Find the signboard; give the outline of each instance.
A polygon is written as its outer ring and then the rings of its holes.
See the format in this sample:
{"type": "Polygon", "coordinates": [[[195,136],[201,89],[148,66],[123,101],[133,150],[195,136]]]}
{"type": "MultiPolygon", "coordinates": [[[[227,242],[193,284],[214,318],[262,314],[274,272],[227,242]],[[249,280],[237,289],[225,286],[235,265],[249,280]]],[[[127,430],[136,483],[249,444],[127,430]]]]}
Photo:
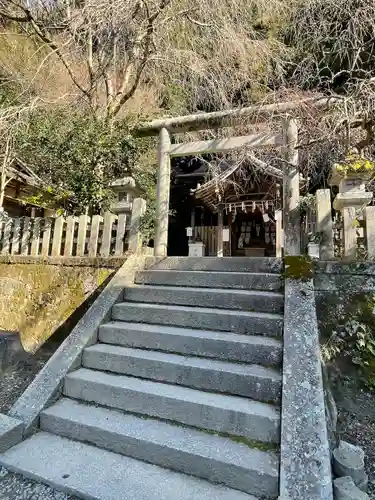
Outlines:
{"type": "Polygon", "coordinates": [[[188,237],[192,237],[193,235],[193,228],[191,227],[186,227],[186,234],[188,237]]]}
{"type": "Polygon", "coordinates": [[[229,242],[230,240],[230,238],[229,229],[223,229],[223,242],[229,242]]]}

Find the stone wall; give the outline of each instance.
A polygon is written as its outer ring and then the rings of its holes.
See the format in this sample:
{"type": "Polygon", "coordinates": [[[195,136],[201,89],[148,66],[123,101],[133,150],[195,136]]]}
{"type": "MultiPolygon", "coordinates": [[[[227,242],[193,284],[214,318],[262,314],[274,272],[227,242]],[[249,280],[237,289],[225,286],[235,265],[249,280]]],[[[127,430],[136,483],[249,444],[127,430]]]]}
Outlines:
{"type": "Polygon", "coordinates": [[[322,341],[327,340],[335,329],[343,325],[350,320],[355,320],[368,325],[375,330],[375,264],[355,262],[350,263],[340,262],[316,262],[315,267],[315,293],[318,319],[322,341]]]}
{"type": "Polygon", "coordinates": [[[324,381],[328,429],[330,438],[331,450],[337,445],[338,437],[336,432],[337,410],[333,397],[340,394],[342,383],[346,376],[355,381],[355,387],[364,385],[371,386],[375,383],[375,358],[368,347],[369,338],[374,338],[375,328],[375,267],[374,263],[348,262],[316,262],[314,279],[316,307],[322,351],[327,363],[324,367],[324,381]],[[360,336],[363,331],[368,333],[362,341],[360,336]]]}
{"type": "Polygon", "coordinates": [[[0,330],[20,332],[22,343],[26,351],[33,352],[53,334],[60,328],[69,331],[91,303],[107,281],[124,261],[124,259],[99,259],[75,258],[69,259],[59,258],[53,259],[25,258],[17,257],[0,257],[0,330]]]}

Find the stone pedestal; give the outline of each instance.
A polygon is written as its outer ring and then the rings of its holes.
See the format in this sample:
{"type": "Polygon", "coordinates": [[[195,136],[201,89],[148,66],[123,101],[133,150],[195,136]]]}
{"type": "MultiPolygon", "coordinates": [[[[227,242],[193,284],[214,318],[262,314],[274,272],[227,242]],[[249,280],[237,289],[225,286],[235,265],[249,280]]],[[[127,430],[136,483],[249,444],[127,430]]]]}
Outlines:
{"type": "Polygon", "coordinates": [[[189,257],[204,257],[205,255],[205,246],[202,242],[198,242],[192,243],[194,242],[189,242],[189,257]]]}
{"type": "Polygon", "coordinates": [[[343,236],[344,256],[350,258],[355,259],[356,255],[357,243],[356,220],[356,208],[352,207],[345,207],[341,210],[343,221],[343,236]]]}
{"type": "Polygon", "coordinates": [[[320,257],[320,247],[319,243],[310,243],[312,242],[308,243],[308,253],[309,257],[316,259],[319,259],[320,257]]]}
{"type": "Polygon", "coordinates": [[[375,259],[375,206],[366,206],[364,213],[364,219],[365,223],[364,234],[367,247],[367,253],[369,259],[375,259]]]}
{"type": "Polygon", "coordinates": [[[316,205],[317,227],[318,234],[320,233],[322,240],[320,244],[320,256],[322,260],[332,260],[334,256],[333,233],[331,198],[331,193],[329,189],[319,189],[316,193],[316,205]]]}
{"type": "Polygon", "coordinates": [[[338,185],[340,191],[336,197],[333,205],[334,209],[342,212],[343,223],[344,257],[351,258],[355,258],[357,246],[356,221],[356,210],[362,209],[372,201],[373,194],[365,191],[365,182],[371,174],[365,173],[346,174],[337,170],[337,167],[334,167],[331,178],[331,185],[338,185]]]}

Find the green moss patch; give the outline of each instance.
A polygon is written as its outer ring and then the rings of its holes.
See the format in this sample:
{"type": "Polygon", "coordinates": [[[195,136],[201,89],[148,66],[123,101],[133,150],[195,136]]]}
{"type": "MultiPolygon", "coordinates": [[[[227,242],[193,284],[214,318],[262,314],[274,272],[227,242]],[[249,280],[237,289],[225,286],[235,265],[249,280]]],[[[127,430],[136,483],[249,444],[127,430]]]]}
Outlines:
{"type": "Polygon", "coordinates": [[[115,270],[91,267],[70,267],[41,264],[0,264],[0,329],[20,332],[23,345],[27,351],[33,352],[53,334],[55,330],[67,321],[71,316],[107,279],[115,270]]]}
{"type": "Polygon", "coordinates": [[[285,269],[284,273],[286,278],[298,279],[303,280],[307,280],[313,278],[313,264],[311,258],[307,256],[286,256],[284,260],[285,264],[285,269]]]}

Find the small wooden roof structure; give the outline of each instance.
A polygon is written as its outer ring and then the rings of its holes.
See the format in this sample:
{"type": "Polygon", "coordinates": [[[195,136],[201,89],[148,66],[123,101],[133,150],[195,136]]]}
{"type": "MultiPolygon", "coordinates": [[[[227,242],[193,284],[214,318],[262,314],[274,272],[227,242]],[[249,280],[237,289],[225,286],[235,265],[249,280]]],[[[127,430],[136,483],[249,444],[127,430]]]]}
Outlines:
{"type": "MultiPolygon", "coordinates": [[[[227,164],[227,168],[222,172],[204,184],[191,191],[197,200],[198,199],[214,212],[217,212],[219,203],[224,203],[225,199],[232,190],[235,174],[244,166],[240,161],[232,165],[227,164]]],[[[275,167],[271,166],[259,159],[251,155],[248,155],[249,165],[260,173],[273,178],[278,182],[282,182],[283,176],[283,172],[275,167]]]]}
{"type": "MultiPolygon", "coordinates": [[[[44,184],[41,178],[37,176],[33,170],[25,164],[21,159],[15,158],[11,165],[7,166],[7,177],[11,179],[11,181],[15,181],[22,185],[23,189],[27,191],[28,187],[35,188],[42,188],[44,184]]],[[[35,189],[32,189],[30,191],[34,193],[35,189]]]]}

